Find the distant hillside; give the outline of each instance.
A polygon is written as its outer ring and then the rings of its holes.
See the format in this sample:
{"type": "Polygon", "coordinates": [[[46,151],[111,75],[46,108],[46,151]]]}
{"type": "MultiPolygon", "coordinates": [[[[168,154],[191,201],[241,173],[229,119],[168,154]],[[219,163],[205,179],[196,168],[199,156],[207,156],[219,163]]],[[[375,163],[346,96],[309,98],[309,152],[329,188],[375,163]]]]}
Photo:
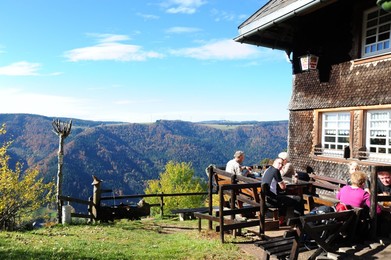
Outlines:
{"type": "MultiPolygon", "coordinates": [[[[223,122],[219,121],[196,123],[180,121],[168,121],[162,120],[149,124],[135,124],[115,122],[99,122],[74,119],[71,133],[65,141],[64,172],[63,194],[84,199],[92,195],[91,176],[96,175],[104,181],[104,188],[109,188],[124,194],[130,194],[143,193],[146,181],[152,179],[156,179],[163,170],[166,163],[171,160],[179,162],[191,162],[198,176],[206,178],[204,169],[210,164],[224,165],[232,157],[235,150],[244,150],[246,154],[245,164],[251,165],[258,164],[263,158],[272,158],[287,147],[287,121],[267,122],[223,122]]],[[[57,172],[57,162],[58,138],[52,130],[52,118],[41,116],[25,114],[0,114],[0,124],[6,123],[7,135],[0,137],[1,144],[5,139],[14,141],[9,151],[13,161],[22,161],[25,167],[38,167],[45,178],[55,180],[57,172]]],[[[59,119],[63,121],[70,119],[59,119]]]]}

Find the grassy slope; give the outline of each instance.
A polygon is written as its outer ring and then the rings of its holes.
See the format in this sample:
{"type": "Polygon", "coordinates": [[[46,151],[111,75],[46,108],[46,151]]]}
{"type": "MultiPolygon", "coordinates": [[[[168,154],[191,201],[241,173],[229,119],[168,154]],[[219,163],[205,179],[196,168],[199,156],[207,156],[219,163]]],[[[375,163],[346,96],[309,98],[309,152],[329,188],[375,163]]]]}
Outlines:
{"type": "MultiPolygon", "coordinates": [[[[141,221],[121,221],[114,224],[86,225],[77,225],[57,226],[25,232],[0,232],[0,259],[253,259],[249,256],[243,255],[235,244],[231,243],[220,244],[218,233],[211,231],[197,232],[197,221],[188,221],[184,222],[161,220],[145,219],[141,221]],[[175,226],[175,232],[170,231],[175,226]]],[[[228,235],[226,240],[234,239],[228,235]]],[[[203,226],[207,226],[206,221],[203,226]]]]}

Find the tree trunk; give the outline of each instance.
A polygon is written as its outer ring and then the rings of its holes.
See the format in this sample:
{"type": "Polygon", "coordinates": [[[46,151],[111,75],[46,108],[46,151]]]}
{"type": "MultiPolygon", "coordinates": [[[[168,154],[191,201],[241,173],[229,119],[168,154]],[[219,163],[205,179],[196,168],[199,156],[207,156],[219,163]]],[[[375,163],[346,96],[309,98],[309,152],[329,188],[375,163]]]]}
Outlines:
{"type": "Polygon", "coordinates": [[[57,223],[62,223],[62,208],[63,204],[61,198],[60,200],[60,196],[62,196],[62,184],[63,176],[62,172],[63,162],[63,149],[64,139],[62,135],[60,135],[59,141],[58,160],[58,164],[57,183],[57,223]]]}

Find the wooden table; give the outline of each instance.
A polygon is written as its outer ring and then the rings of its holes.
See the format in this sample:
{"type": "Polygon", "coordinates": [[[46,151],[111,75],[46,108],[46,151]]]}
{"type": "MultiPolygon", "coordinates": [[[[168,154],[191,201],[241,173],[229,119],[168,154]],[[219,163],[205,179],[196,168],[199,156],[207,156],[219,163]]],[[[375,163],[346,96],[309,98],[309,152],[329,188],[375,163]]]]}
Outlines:
{"type": "Polygon", "coordinates": [[[391,205],[391,195],[387,195],[379,194],[377,196],[377,200],[383,207],[383,211],[390,212],[391,210],[390,211],[391,205]]]}
{"type": "Polygon", "coordinates": [[[377,201],[380,202],[385,202],[383,201],[391,202],[391,195],[387,195],[379,194],[377,196],[377,201]]]}
{"type": "Polygon", "coordinates": [[[286,191],[288,195],[297,195],[301,197],[302,197],[306,190],[308,191],[311,190],[312,183],[310,182],[299,180],[298,179],[297,183],[293,183],[291,178],[283,178],[283,179],[286,184],[286,191]]]}

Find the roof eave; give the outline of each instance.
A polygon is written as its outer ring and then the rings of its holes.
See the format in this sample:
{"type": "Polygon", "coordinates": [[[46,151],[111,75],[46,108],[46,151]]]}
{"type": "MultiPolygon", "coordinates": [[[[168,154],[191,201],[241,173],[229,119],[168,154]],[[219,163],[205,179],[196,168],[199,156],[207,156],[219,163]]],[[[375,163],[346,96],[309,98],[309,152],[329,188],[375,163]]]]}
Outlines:
{"type": "MultiPolygon", "coordinates": [[[[256,20],[240,28],[239,29],[239,35],[233,39],[238,42],[253,44],[244,40],[250,36],[259,32],[267,29],[275,25],[283,22],[289,19],[294,16],[309,12],[313,9],[317,9],[321,5],[326,5],[336,1],[337,0],[299,0],[274,12],[258,20],[256,20]]],[[[259,43],[255,45],[263,45],[259,43]]]]}

